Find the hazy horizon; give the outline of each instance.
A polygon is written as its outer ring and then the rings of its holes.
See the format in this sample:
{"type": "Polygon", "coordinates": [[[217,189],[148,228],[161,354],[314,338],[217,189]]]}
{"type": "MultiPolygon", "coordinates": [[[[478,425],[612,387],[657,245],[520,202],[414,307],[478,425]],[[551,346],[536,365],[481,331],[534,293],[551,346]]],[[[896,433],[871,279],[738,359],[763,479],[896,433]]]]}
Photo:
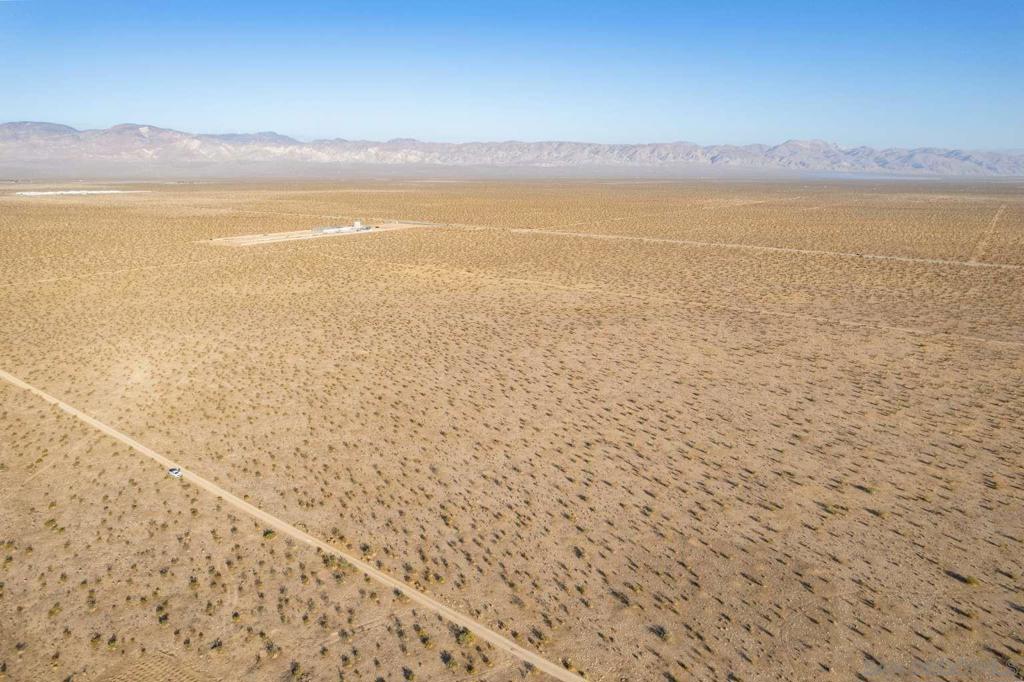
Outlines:
{"type": "Polygon", "coordinates": [[[0,2],[0,85],[5,93],[0,120],[59,122],[83,130],[129,122],[203,133],[274,131],[303,141],[335,137],[370,140],[408,138],[436,142],[567,140],[609,144],[686,141],[702,145],[772,144],[792,139],[822,139],[847,147],[935,147],[980,150],[1015,150],[1024,147],[1024,87],[1019,75],[1023,70],[1024,9],[1017,3],[993,0],[968,7],[914,1],[888,5],[739,2],[724,8],[684,8],[664,2],[619,7],[609,3],[567,3],[554,8],[536,2],[479,6],[460,3],[374,4],[337,8],[314,2],[286,14],[270,3],[178,4],[166,7],[124,7],[108,4],[0,2]]]}
{"type": "MultiPolygon", "coordinates": [[[[658,139],[605,142],[583,139],[522,138],[448,140],[425,139],[404,135],[375,139],[351,137],[341,133],[315,137],[296,135],[273,129],[249,130],[235,129],[213,130],[192,130],[172,125],[157,125],[150,122],[125,120],[96,127],[81,127],[58,120],[3,120],[0,124],[49,124],[67,126],[82,132],[108,130],[122,126],[145,126],[205,136],[251,135],[272,134],[287,137],[302,143],[310,143],[320,141],[342,140],[356,142],[390,142],[402,140],[412,140],[425,143],[458,144],[488,143],[492,144],[511,143],[537,144],[548,143],[565,143],[636,146],[674,144],[694,144],[700,146],[733,146],[740,147],[757,145],[776,146],[791,142],[826,142],[844,149],[854,149],[861,146],[880,148],[872,145],[847,145],[832,139],[812,138],[791,138],[775,140],[763,140],[739,143],[724,141],[703,143],[688,139],[658,139]]],[[[963,149],[967,151],[994,152],[1019,155],[1024,153],[1024,148],[961,148],[936,145],[893,145],[886,148],[905,149],[918,148],[963,149]]]]}

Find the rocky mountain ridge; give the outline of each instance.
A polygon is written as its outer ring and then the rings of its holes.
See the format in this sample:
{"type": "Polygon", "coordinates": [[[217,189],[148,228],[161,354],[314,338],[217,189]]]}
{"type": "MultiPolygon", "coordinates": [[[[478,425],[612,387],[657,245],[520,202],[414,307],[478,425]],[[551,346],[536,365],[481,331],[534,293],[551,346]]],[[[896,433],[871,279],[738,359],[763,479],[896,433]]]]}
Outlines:
{"type": "Polygon", "coordinates": [[[525,168],[598,168],[602,167],[666,169],[709,166],[767,170],[942,176],[1024,176],[1024,154],[933,148],[898,149],[846,148],[822,140],[792,140],[776,145],[759,144],[702,146],[686,142],[634,144],[603,144],[565,141],[437,143],[408,139],[395,139],[383,142],[339,139],[326,139],[303,142],[270,131],[245,134],[196,134],[148,125],[124,124],[105,129],[81,130],[59,124],[40,122],[0,123],[0,162],[121,162],[152,165],[169,162],[176,165],[283,161],[301,164],[468,167],[479,166],[525,168]]]}

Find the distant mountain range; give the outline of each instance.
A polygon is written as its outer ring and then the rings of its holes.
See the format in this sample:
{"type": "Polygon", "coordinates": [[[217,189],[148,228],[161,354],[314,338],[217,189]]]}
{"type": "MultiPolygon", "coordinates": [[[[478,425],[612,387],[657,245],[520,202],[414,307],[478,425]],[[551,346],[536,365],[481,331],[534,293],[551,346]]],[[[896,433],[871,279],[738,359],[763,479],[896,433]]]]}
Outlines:
{"type": "Polygon", "coordinates": [[[49,164],[115,163],[152,167],[169,164],[177,168],[202,165],[284,162],[293,164],[349,166],[360,165],[458,167],[542,168],[696,169],[703,167],[831,173],[960,176],[1024,176],[1024,153],[929,148],[898,149],[846,148],[821,140],[792,140],[776,145],[722,145],[702,146],[685,142],[638,144],[604,144],[573,142],[514,142],[431,143],[410,139],[395,139],[384,142],[337,139],[327,139],[303,142],[272,132],[245,134],[196,134],[146,125],[126,124],[98,130],[81,130],[53,123],[18,122],[0,124],[0,164],[9,167],[18,163],[49,164]]]}

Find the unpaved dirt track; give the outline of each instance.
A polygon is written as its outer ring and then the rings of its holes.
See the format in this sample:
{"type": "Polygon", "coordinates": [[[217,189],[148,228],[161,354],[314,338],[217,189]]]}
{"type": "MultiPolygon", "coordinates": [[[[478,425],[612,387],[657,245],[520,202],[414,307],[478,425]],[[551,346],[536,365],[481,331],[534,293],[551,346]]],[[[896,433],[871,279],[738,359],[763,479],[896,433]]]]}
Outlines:
{"type": "Polygon", "coordinates": [[[992,263],[975,260],[955,260],[876,254],[872,254],[758,245],[728,242],[715,242],[667,238],[576,232],[559,230],[515,228],[510,232],[532,234],[544,234],[597,239],[638,241],[648,243],[656,243],[677,244],[686,246],[735,249],[810,255],[917,263],[969,267],[981,267],[1018,270],[1024,266],[1014,264],[992,263]]]}
{"type": "Polygon", "coordinates": [[[989,242],[996,231],[999,221],[1007,206],[1006,204],[1002,204],[997,211],[990,222],[986,230],[981,237],[972,253],[970,260],[972,262],[980,262],[980,258],[984,255],[989,242]]]}
{"type": "MultiPolygon", "coordinates": [[[[182,467],[184,480],[215,495],[273,529],[322,551],[339,557],[379,583],[400,591],[412,601],[437,613],[449,621],[470,631],[476,636],[554,678],[568,682],[584,682],[583,677],[524,648],[483,624],[449,607],[407,584],[380,571],[370,564],[311,535],[237,497],[211,481],[182,467]]],[[[123,433],[1,369],[0,379],[37,396],[167,468],[180,465],[123,433]]]]}
{"type": "MultiPolygon", "coordinates": [[[[728,242],[718,242],[669,238],[583,232],[541,228],[507,228],[491,226],[450,223],[446,227],[480,229],[503,230],[518,234],[538,234],[615,241],[631,241],[660,244],[674,244],[683,246],[717,248],[848,258],[917,263],[937,265],[1016,270],[1024,269],[1023,265],[986,262],[976,260],[981,254],[978,249],[971,260],[957,260],[878,254],[874,254],[785,247],[728,242]]],[[[993,231],[1000,214],[990,224],[989,232],[993,231]]]]}

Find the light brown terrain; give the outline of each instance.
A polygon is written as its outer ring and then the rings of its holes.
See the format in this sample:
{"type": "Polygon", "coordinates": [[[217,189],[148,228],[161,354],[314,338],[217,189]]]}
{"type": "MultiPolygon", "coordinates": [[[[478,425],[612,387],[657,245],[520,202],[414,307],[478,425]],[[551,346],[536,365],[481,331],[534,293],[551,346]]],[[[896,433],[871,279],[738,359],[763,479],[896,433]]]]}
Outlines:
{"type": "Polygon", "coordinates": [[[62,186],[0,185],[0,370],[81,411],[85,422],[11,381],[0,381],[0,666],[9,680],[235,679],[390,680],[543,679],[524,658],[444,617],[430,602],[591,680],[1011,680],[1024,678],[1024,189],[1020,183],[438,183],[393,181],[357,184],[125,185],[138,194],[17,196],[62,186]],[[223,248],[207,240],[305,229],[352,220],[440,222],[437,226],[223,248]],[[130,442],[187,468],[181,482],[130,442]],[[355,564],[363,563],[410,589],[393,589],[355,564]],[[341,554],[300,541],[304,533],[341,554]]]}
{"type": "MultiPolygon", "coordinates": [[[[240,235],[211,239],[207,243],[218,245],[242,247],[247,246],[258,246],[273,243],[324,238],[330,238],[361,234],[361,232],[326,233],[308,229],[303,230],[247,235],[240,235]]],[[[366,227],[367,231],[379,232],[432,226],[434,224],[418,222],[386,222],[366,227]]]]}

